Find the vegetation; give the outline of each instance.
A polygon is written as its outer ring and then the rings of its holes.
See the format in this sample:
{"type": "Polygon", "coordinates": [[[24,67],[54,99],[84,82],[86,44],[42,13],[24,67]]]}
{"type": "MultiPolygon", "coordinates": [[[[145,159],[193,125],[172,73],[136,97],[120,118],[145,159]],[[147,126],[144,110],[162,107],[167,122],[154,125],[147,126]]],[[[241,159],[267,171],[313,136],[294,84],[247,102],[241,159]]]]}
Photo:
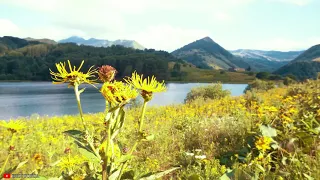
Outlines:
{"type": "Polygon", "coordinates": [[[276,87],[275,83],[271,81],[265,81],[257,79],[252,82],[248,84],[248,85],[244,91],[244,92],[255,90],[259,90],[266,91],[272,89],[276,87]]]}
{"type": "Polygon", "coordinates": [[[193,88],[187,95],[185,102],[188,102],[201,98],[205,100],[210,99],[220,99],[231,95],[230,91],[222,89],[222,84],[218,83],[219,84],[213,84],[211,85],[193,88]]]}
{"type": "Polygon", "coordinates": [[[117,69],[117,80],[131,75],[134,70],[148,76],[154,75],[160,80],[194,82],[212,82],[216,81],[227,82],[248,82],[254,79],[243,73],[229,72],[220,75],[218,71],[199,69],[194,66],[174,57],[165,51],[156,51],[153,49],[137,50],[120,46],[112,46],[107,48],[78,45],[70,43],[64,44],[46,44],[35,41],[28,41],[23,39],[6,36],[0,39],[0,80],[20,80],[43,81],[49,81],[50,77],[48,73],[48,68],[55,70],[55,63],[69,58],[71,63],[79,66],[83,59],[91,59],[82,67],[85,72],[93,65],[97,67],[105,64],[109,64],[117,69]]]}
{"type": "Polygon", "coordinates": [[[0,38],[0,44],[5,48],[3,55],[0,54],[0,80],[34,80],[49,81],[50,77],[48,73],[48,69],[54,69],[56,63],[70,58],[71,63],[79,66],[83,59],[91,59],[83,67],[84,71],[86,71],[93,65],[100,66],[104,64],[109,64],[115,67],[118,71],[118,78],[120,79],[131,74],[135,70],[146,75],[154,75],[161,80],[166,80],[170,78],[170,72],[167,64],[172,61],[175,62],[184,63],[183,61],[175,58],[168,53],[163,51],[156,51],[152,49],[141,50],[137,50],[120,46],[114,46],[106,48],[102,48],[89,46],[80,46],[70,43],[52,45],[54,44],[45,44],[34,41],[27,41],[22,39],[4,36],[6,37],[0,38]]]}
{"type": "MultiPolygon", "coordinates": [[[[0,161],[2,172],[27,173],[33,173],[46,178],[55,177],[70,177],[74,179],[82,179],[87,176],[93,179],[98,179],[102,176],[111,179],[122,175],[122,179],[147,176],[153,179],[160,176],[164,179],[303,179],[320,179],[320,113],[319,109],[320,99],[320,80],[310,80],[303,83],[275,88],[265,91],[248,91],[245,95],[237,97],[226,96],[221,98],[193,100],[185,104],[160,107],[146,107],[146,102],[152,98],[152,93],[162,91],[164,86],[153,78],[148,81],[141,81],[142,77],[135,73],[126,81],[134,87],[139,89],[145,104],[139,108],[126,108],[118,105],[123,103],[135,96],[134,90],[118,81],[108,82],[115,76],[115,69],[110,66],[104,66],[100,70],[99,78],[105,81],[104,88],[100,90],[108,102],[107,111],[103,113],[91,114],[82,114],[80,110],[80,116],[44,117],[6,121],[0,121],[0,161]],[[98,156],[105,157],[101,165],[97,160],[98,156]],[[105,136],[105,131],[119,134],[105,136]],[[107,164],[108,169],[102,169],[107,164]],[[107,142],[108,146],[100,142],[107,142]],[[106,149],[112,150],[111,154],[106,149]],[[106,147],[99,151],[100,147],[106,147]]],[[[82,90],[77,91],[77,84],[83,82],[93,83],[91,77],[94,70],[82,74],[78,69],[73,69],[69,72],[64,71],[64,64],[57,64],[58,73],[50,72],[57,82],[66,82],[74,88],[80,109],[81,105],[79,97],[82,90]]]]}
{"type": "Polygon", "coordinates": [[[293,60],[288,64],[275,71],[274,73],[277,74],[284,76],[289,74],[293,74],[295,76],[300,80],[304,80],[309,78],[313,78],[313,79],[317,78],[317,73],[320,72],[320,64],[319,60],[320,54],[320,44],[319,44],[310,48],[306,51],[293,60]]]}

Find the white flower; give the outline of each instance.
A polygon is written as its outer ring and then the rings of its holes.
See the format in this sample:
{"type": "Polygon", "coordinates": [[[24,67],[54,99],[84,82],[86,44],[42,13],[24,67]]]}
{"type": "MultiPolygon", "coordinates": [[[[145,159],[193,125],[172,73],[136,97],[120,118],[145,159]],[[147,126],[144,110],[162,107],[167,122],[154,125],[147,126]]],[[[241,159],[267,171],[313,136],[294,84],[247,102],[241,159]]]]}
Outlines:
{"type": "Polygon", "coordinates": [[[194,157],[197,159],[201,159],[201,160],[206,158],[206,155],[198,155],[194,157]]]}
{"type": "Polygon", "coordinates": [[[186,152],[185,154],[188,156],[194,156],[194,153],[190,153],[186,152]]]}

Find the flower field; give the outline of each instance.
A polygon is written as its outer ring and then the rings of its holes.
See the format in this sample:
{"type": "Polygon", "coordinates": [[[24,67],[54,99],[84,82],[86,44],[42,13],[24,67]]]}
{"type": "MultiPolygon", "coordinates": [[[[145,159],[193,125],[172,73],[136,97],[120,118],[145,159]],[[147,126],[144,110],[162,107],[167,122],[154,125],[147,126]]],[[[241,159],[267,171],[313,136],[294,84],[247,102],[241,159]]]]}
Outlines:
{"type": "MultiPolygon", "coordinates": [[[[213,99],[196,98],[184,104],[159,107],[151,107],[145,106],[154,93],[164,91],[164,85],[151,78],[145,81],[139,75],[135,74],[127,82],[138,89],[145,101],[143,105],[129,108],[124,105],[131,99],[138,95],[133,92],[129,93],[129,86],[124,87],[108,80],[101,91],[106,99],[110,103],[105,112],[94,114],[82,114],[73,116],[49,117],[41,117],[0,122],[0,163],[1,173],[12,173],[37,174],[44,179],[192,179],[309,179],[320,179],[320,80],[309,80],[305,82],[271,89],[267,91],[252,89],[244,95],[237,97],[226,96],[213,99]],[[111,111],[112,107],[119,110],[111,111]],[[125,97],[122,92],[129,95],[125,97]]],[[[83,80],[75,78],[78,74],[74,70],[72,79],[68,76],[64,76],[61,82],[72,82],[74,87],[83,80]]],[[[101,70],[99,76],[108,74],[101,70]]],[[[86,76],[80,75],[87,81],[86,76]]]]}

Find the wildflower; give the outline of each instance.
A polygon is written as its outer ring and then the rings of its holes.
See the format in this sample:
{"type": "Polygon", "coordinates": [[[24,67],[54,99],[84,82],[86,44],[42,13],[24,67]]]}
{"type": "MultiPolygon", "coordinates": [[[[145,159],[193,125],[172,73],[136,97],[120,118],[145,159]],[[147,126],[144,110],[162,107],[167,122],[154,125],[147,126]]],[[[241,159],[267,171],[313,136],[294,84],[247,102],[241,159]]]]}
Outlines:
{"type": "Polygon", "coordinates": [[[206,155],[196,155],[195,157],[196,159],[200,159],[201,160],[206,158],[206,155]]]}
{"type": "Polygon", "coordinates": [[[65,154],[71,153],[71,150],[68,146],[64,151],[65,154]]]}
{"type": "Polygon", "coordinates": [[[71,168],[79,167],[79,165],[80,165],[86,160],[81,156],[75,155],[77,156],[69,157],[71,158],[67,157],[63,157],[59,163],[58,166],[62,169],[68,168],[73,169],[71,168]]]}
{"type": "Polygon", "coordinates": [[[260,151],[264,152],[269,149],[270,149],[270,144],[272,141],[273,140],[269,137],[263,136],[261,137],[259,137],[257,141],[255,143],[256,148],[260,151]]]}
{"type": "Polygon", "coordinates": [[[186,156],[194,156],[194,153],[185,152],[186,156]]]}
{"type": "Polygon", "coordinates": [[[140,90],[141,90],[141,94],[145,101],[147,102],[151,100],[154,92],[162,92],[166,90],[166,88],[163,80],[160,84],[153,75],[150,80],[150,77],[143,79],[143,75],[139,75],[135,72],[133,72],[131,77],[125,80],[127,83],[132,85],[136,88],[140,90]]]}
{"type": "Polygon", "coordinates": [[[26,126],[24,122],[20,120],[15,121],[9,120],[11,121],[7,122],[3,120],[3,121],[0,122],[0,126],[4,127],[5,128],[6,128],[13,133],[17,132],[19,130],[26,128],[26,126]]]}
{"type": "Polygon", "coordinates": [[[117,72],[115,68],[111,66],[107,65],[103,65],[103,66],[99,68],[98,74],[101,81],[105,82],[109,82],[113,80],[114,79],[117,72]]]}
{"type": "Polygon", "coordinates": [[[125,84],[121,82],[116,81],[112,83],[109,82],[105,82],[102,87],[100,91],[104,97],[111,105],[115,105],[121,103],[125,104],[126,103],[131,99],[132,99],[136,98],[138,94],[136,90],[133,89],[131,85],[125,85],[125,84]]]}
{"type": "Polygon", "coordinates": [[[64,63],[60,62],[61,63],[56,63],[56,67],[58,71],[57,73],[53,72],[50,68],[50,74],[52,75],[52,79],[57,82],[52,82],[55,84],[60,84],[68,82],[70,84],[68,85],[74,86],[75,82],[76,83],[79,85],[83,83],[86,83],[91,84],[95,83],[95,80],[89,79],[96,76],[93,75],[96,73],[96,69],[92,70],[93,66],[90,67],[87,73],[80,72],[80,70],[84,63],[84,61],[82,61],[82,62],[78,69],[77,70],[75,66],[72,68],[70,61],[68,59],[68,63],[70,72],[67,71],[65,61],[64,63]]]}

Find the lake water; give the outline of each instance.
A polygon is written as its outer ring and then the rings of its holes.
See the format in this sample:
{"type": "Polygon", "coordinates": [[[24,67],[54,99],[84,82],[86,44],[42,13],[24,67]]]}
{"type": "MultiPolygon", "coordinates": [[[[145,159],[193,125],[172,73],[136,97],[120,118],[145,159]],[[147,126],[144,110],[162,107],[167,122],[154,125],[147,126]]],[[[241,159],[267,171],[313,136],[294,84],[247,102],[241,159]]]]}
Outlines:
{"type": "MultiPolygon", "coordinates": [[[[20,116],[31,116],[32,114],[47,115],[51,116],[55,115],[76,114],[78,113],[78,111],[73,89],[71,88],[67,88],[67,84],[54,85],[50,82],[0,82],[0,120],[5,119],[16,118],[20,116]]],[[[191,88],[207,84],[208,83],[168,83],[167,85],[168,91],[161,93],[156,93],[153,98],[149,103],[149,105],[160,105],[178,104],[183,102],[187,94],[191,89],[191,88]]],[[[81,96],[81,101],[83,109],[85,113],[95,113],[104,111],[105,103],[103,96],[93,87],[86,85],[87,88],[81,96]]],[[[223,84],[223,89],[229,89],[234,97],[242,94],[247,85],[248,84],[223,84]]]]}

